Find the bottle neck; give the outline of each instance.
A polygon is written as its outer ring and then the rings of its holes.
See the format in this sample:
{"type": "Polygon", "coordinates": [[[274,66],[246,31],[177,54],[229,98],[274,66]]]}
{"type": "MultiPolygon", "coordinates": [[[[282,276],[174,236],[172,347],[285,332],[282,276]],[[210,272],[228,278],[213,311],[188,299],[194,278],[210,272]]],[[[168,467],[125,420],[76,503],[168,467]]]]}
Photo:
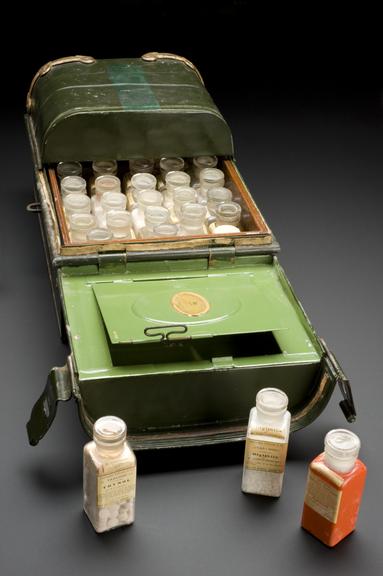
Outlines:
{"type": "Polygon", "coordinates": [[[341,459],[337,458],[330,454],[325,451],[324,456],[324,463],[327,467],[335,472],[346,474],[352,471],[354,467],[356,462],[356,458],[350,459],[349,461],[345,461],[341,459]]]}
{"type": "Polygon", "coordinates": [[[99,443],[95,438],[96,453],[101,457],[105,459],[112,459],[117,458],[122,455],[125,445],[125,441],[123,441],[114,445],[106,446],[99,443]]]}
{"type": "Polygon", "coordinates": [[[282,425],[286,411],[286,409],[278,413],[271,413],[263,410],[258,406],[256,407],[257,413],[257,419],[260,424],[279,427],[278,426],[282,425]]]}

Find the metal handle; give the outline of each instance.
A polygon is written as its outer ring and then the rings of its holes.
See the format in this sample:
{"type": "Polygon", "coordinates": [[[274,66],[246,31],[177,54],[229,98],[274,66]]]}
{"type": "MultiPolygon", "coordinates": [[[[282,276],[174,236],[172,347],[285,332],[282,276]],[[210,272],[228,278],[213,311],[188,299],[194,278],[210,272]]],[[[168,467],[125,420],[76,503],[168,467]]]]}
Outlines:
{"type": "Polygon", "coordinates": [[[154,52],[148,52],[141,56],[142,59],[146,61],[154,61],[158,60],[165,59],[175,60],[181,62],[193,70],[196,74],[203,85],[204,85],[203,79],[199,71],[195,65],[189,60],[184,57],[172,53],[154,52]]]}
{"type": "Polygon", "coordinates": [[[144,330],[144,334],[149,337],[160,337],[159,342],[166,340],[171,341],[170,335],[180,335],[184,334],[188,331],[188,327],[183,324],[168,324],[170,325],[165,325],[146,327],[144,330]],[[170,328],[174,329],[166,332],[161,330],[170,328]]]}
{"type": "Polygon", "coordinates": [[[54,67],[64,64],[68,63],[77,62],[85,64],[90,64],[96,62],[95,58],[90,56],[78,55],[70,56],[64,57],[48,62],[41,67],[36,73],[32,80],[27,96],[26,102],[27,114],[31,111],[33,102],[32,97],[32,92],[35,85],[39,78],[46,74],[54,67]]]}
{"type": "Polygon", "coordinates": [[[39,202],[32,202],[28,204],[27,203],[26,209],[28,212],[35,213],[40,213],[41,211],[41,203],[39,202]]]}

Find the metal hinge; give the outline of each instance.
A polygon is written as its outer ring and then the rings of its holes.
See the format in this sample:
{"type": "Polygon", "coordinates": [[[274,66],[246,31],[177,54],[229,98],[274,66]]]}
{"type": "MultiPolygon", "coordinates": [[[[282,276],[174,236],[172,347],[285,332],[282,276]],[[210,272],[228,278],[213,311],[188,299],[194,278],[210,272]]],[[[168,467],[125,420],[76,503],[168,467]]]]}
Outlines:
{"type": "Polygon", "coordinates": [[[124,273],[126,271],[127,261],[127,256],[126,252],[117,252],[115,253],[98,253],[97,256],[98,269],[100,274],[120,273],[124,273]]]}
{"type": "Polygon", "coordinates": [[[236,254],[236,250],[234,246],[225,246],[227,247],[211,248],[209,251],[208,264],[209,268],[226,267],[233,265],[235,261],[236,254]]]}

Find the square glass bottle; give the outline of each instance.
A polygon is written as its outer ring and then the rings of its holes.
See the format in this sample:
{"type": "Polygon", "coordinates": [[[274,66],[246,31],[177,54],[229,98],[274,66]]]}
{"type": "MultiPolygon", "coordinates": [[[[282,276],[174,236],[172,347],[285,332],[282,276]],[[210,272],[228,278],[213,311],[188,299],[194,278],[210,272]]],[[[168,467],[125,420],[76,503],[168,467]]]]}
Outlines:
{"type": "Polygon", "coordinates": [[[126,426],[124,421],[114,416],[104,416],[95,422],[93,430],[93,440],[84,446],[83,475],[84,509],[96,532],[103,532],[116,527],[133,523],[135,514],[136,472],[136,458],[126,439],[126,426]]]}
{"type": "Polygon", "coordinates": [[[278,497],[280,496],[282,489],[290,426],[290,413],[287,409],[288,397],[282,390],[275,388],[264,388],[257,393],[256,400],[256,406],[251,409],[247,431],[242,481],[242,491],[247,493],[278,497]]]}
{"type": "Polygon", "coordinates": [[[312,461],[309,467],[302,518],[302,527],[308,531],[328,546],[332,547],[352,532],[355,528],[367,472],[366,466],[358,457],[360,446],[360,441],[357,435],[346,429],[335,429],[328,432],[325,438],[325,450],[312,461]]]}

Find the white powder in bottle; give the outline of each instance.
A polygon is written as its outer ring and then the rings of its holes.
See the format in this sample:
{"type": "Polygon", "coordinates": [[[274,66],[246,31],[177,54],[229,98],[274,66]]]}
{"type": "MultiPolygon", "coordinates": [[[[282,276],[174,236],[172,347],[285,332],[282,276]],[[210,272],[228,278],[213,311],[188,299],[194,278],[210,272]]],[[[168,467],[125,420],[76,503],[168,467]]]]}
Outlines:
{"type": "Polygon", "coordinates": [[[256,405],[250,412],[246,441],[242,481],[242,491],[247,493],[278,497],[280,496],[282,488],[289,435],[291,415],[287,410],[288,398],[284,392],[276,388],[264,388],[258,392],[256,399],[256,405]]]}
{"type": "Polygon", "coordinates": [[[126,426],[124,421],[114,416],[105,416],[95,422],[93,430],[93,440],[84,446],[83,461],[83,479],[84,509],[96,532],[103,532],[116,527],[133,523],[135,511],[136,475],[136,459],[134,454],[126,440],[126,426]]]}

